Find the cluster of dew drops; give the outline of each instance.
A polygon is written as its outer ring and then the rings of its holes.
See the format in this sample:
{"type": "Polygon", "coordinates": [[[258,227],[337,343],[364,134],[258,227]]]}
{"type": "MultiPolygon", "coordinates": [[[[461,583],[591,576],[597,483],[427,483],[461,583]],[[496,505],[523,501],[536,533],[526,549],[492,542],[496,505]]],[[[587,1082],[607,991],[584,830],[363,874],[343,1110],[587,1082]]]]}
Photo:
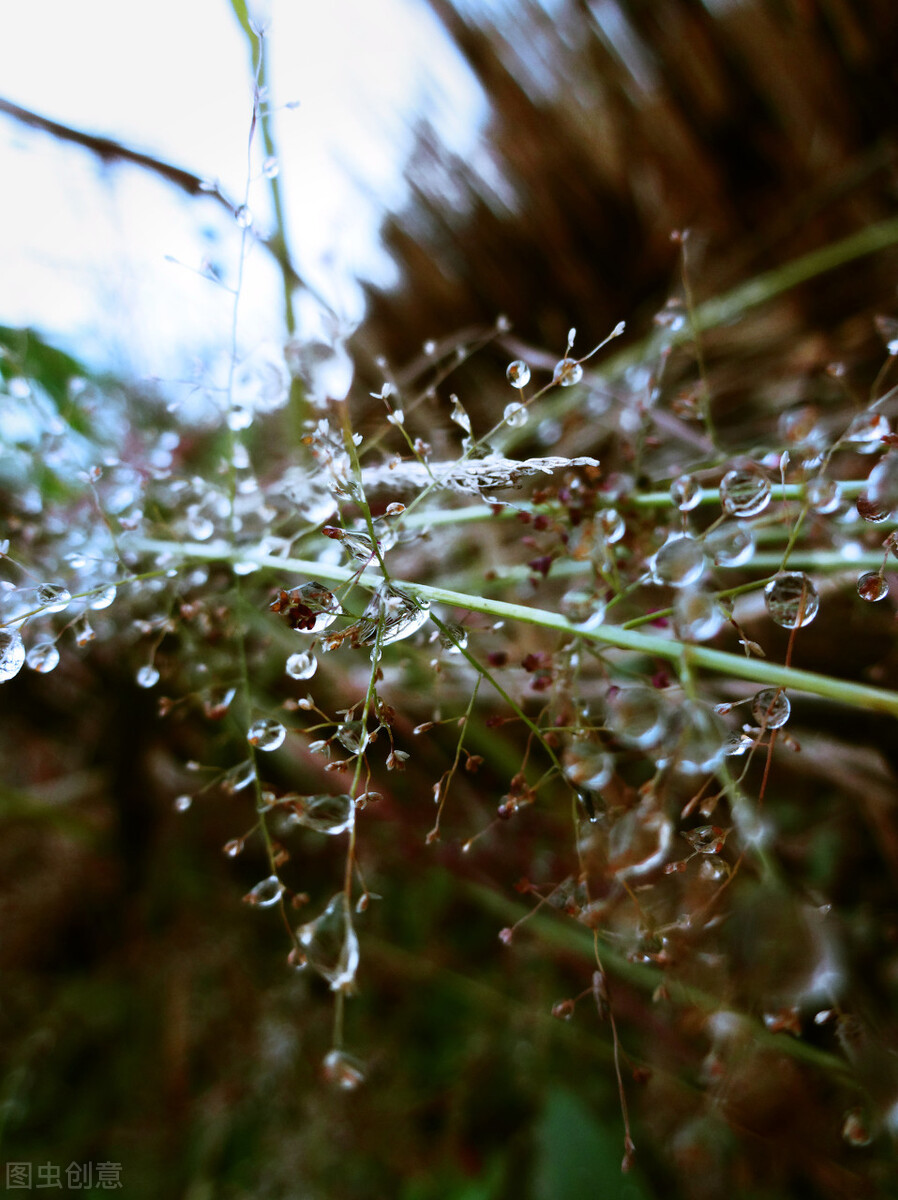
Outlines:
{"type": "MultiPolygon", "coordinates": [[[[751,568],[759,533],[774,550],[810,516],[813,549],[820,547],[820,531],[830,522],[834,566],[847,569],[866,552],[864,530],[895,518],[898,508],[898,443],[881,409],[890,392],[833,434],[827,431],[814,406],[803,405],[785,412],[779,420],[780,448],[756,460],[743,459],[726,468],[707,467],[672,479],[668,501],[674,519],[661,545],[642,560],[630,556],[626,590],[652,585],[673,590],[672,616],[675,635],[683,642],[711,642],[729,621],[738,629],[726,594],[703,589],[709,566],[720,569],[751,568]],[[690,517],[700,505],[717,500],[720,515],[696,531],[689,528],[690,517]],[[879,457],[864,478],[845,481],[835,473],[847,462],[851,471],[874,453],[879,457]],[[783,486],[782,511],[771,509],[780,481],[783,486]]],[[[742,755],[764,735],[780,729],[790,720],[791,702],[782,687],[762,689],[746,700],[753,722],[734,735],[720,719],[736,704],[707,705],[690,697],[675,703],[653,685],[610,686],[599,726],[612,734],[619,745],[651,754],[659,770],[672,765],[685,776],[713,774],[727,755],[742,755]]],[[[807,571],[789,568],[786,554],[771,578],[758,581],[770,620],[788,631],[800,630],[816,619],[821,595],[807,571]]],[[[606,747],[587,710],[583,726],[570,736],[563,757],[563,771],[580,794],[598,799],[615,774],[615,756],[606,747]]],[[[616,588],[593,585],[564,592],[559,609],[574,627],[586,632],[606,623],[616,588]]],[[[623,486],[596,512],[595,529],[608,568],[613,547],[627,535],[630,516],[612,505],[628,491],[623,486]]],[[[898,538],[892,532],[880,543],[883,553],[880,569],[863,571],[856,580],[857,595],[865,602],[880,602],[890,593],[886,571],[890,554],[898,554],[898,538]]],[[[505,420],[513,426],[524,424],[528,402],[523,391],[532,376],[528,364],[519,358],[507,366],[507,382],[521,391],[521,399],[505,407],[505,420]]],[[[582,380],[582,367],[568,353],[554,368],[553,382],[566,387],[582,380]]],[[[695,852],[718,853],[723,843],[717,826],[706,826],[682,836],[708,842],[695,852]]],[[[898,354],[898,322],[887,345],[890,360],[898,354]]],[[[763,653],[760,646],[741,636],[746,654],[763,653]]],[[[654,855],[645,861],[657,866],[661,860],[654,855]]],[[[610,583],[608,571],[596,571],[610,583]]]]}
{"type": "MultiPolygon", "coordinates": [[[[768,511],[787,458],[797,460],[804,510],[835,521],[846,567],[861,549],[849,532],[854,521],[880,526],[898,513],[898,450],[887,417],[875,405],[854,417],[841,435],[828,442],[809,405],[784,414],[779,427],[787,453],[724,470],[715,489],[722,515],[700,533],[688,530],[689,517],[709,498],[701,480],[688,474],[673,479],[668,494],[676,525],[639,568],[632,582],[672,588],[674,628],[681,641],[710,642],[725,625],[727,614],[715,594],[700,587],[708,567],[735,569],[749,565],[755,552],[754,522],[768,511]],[[852,506],[833,472],[839,450],[878,456],[852,506]]],[[[80,648],[95,638],[90,616],[112,606],[119,590],[114,559],[81,549],[63,557],[70,579],[0,583],[0,683],[14,678],[23,667],[45,675],[60,662],[59,640],[69,630],[80,648]]],[[[751,738],[730,734],[703,705],[692,700],[673,708],[654,688],[638,684],[609,690],[604,723],[623,745],[652,753],[660,767],[673,760],[688,775],[714,771],[724,753],[743,753],[751,738]],[[674,730],[675,758],[664,752],[674,730]]],[[[320,584],[310,583],[281,593],[272,606],[298,634],[310,634],[326,651],[344,643],[372,647],[372,658],[387,644],[413,635],[428,619],[428,605],[392,586],[381,587],[357,622],[336,634],[329,632],[342,611],[335,595],[320,584]]],[[[337,992],[351,988],[360,956],[347,896],[342,890],[330,899],[320,916],[298,928],[293,965],[311,965],[337,992]]],[[[333,836],[352,829],[359,800],[346,794],[275,796],[261,788],[261,810],[276,809],[284,822],[333,836]]],[[[764,584],[764,599],[770,619],[789,631],[813,622],[821,605],[817,588],[807,572],[783,568],[764,584]]],[[[170,483],[183,509],[183,533],[197,541],[209,541],[221,530],[229,507],[220,488],[195,481],[170,483]]],[[[613,776],[614,756],[587,734],[572,736],[564,752],[563,771],[580,792],[598,794],[613,776]]],[[[225,787],[236,792],[256,783],[255,752],[276,752],[288,736],[283,722],[267,716],[252,720],[246,735],[253,754],[225,774],[225,787]]],[[[610,600],[596,589],[576,588],[561,596],[560,610],[576,629],[591,630],[606,621],[610,600]]],[[[303,506],[310,521],[327,520],[338,507],[328,487],[284,476],[280,493],[289,502],[301,486],[303,506]]],[[[780,729],[789,719],[790,703],[782,688],[761,689],[749,702],[755,725],[763,731],[780,729]]],[[[504,406],[503,421],[512,430],[526,425],[534,397],[525,397],[533,372],[520,358],[507,366],[507,380],[520,397],[504,406]]],[[[258,411],[270,411],[283,401],[283,378],[264,364],[249,373],[247,389],[259,392],[258,411]]],[[[610,503],[596,513],[596,524],[605,554],[623,541],[628,518],[610,503]]],[[[881,569],[860,574],[857,595],[871,603],[887,597],[886,560],[896,549],[895,535],[888,535],[881,569]]],[[[264,909],[281,904],[286,889],[275,871],[249,891],[246,902],[264,909]]],[[[551,385],[568,388],[583,382],[583,361],[572,357],[573,330],[566,353],[553,368],[551,385]]],[[[235,467],[246,472],[246,487],[238,486],[250,534],[263,498],[255,493],[240,442],[236,442],[235,467]]],[[[361,1065],[335,1050],[326,1068],[340,1087],[353,1087],[363,1078],[361,1065]]],[[[334,739],[354,756],[364,753],[369,736],[356,719],[338,725],[334,739]]],[[[285,673],[295,681],[311,680],[319,666],[312,647],[289,654],[285,673]]],[[[364,535],[326,529],[356,561],[371,560],[371,548],[364,535]]],[[[151,659],[136,670],[137,686],[153,689],[161,675],[151,659]]],[[[713,853],[720,841],[716,827],[700,827],[696,852],[713,853]]],[[[239,434],[250,406],[232,404],[227,416],[229,427],[239,434]]],[[[341,345],[323,363],[332,374],[347,370],[341,345]]],[[[127,503],[119,496],[120,526],[128,530],[127,503]]],[[[178,811],[187,811],[193,798],[185,794],[174,801],[178,811]]],[[[157,450],[171,458],[173,434],[157,450]]],[[[227,845],[228,855],[241,852],[242,838],[227,845]]],[[[205,578],[201,568],[195,571],[197,585],[205,578]]],[[[8,542],[0,550],[9,558],[8,542]]]]}

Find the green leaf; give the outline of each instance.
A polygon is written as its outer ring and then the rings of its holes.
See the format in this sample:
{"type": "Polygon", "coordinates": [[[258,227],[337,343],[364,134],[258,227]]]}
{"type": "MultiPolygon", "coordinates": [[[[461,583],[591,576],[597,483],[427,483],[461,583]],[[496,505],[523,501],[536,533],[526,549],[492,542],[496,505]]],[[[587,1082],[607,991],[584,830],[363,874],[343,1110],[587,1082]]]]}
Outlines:
{"type": "Polygon", "coordinates": [[[6,381],[17,377],[26,379],[37,384],[54,404],[59,414],[73,430],[83,435],[90,435],[90,425],[85,415],[71,400],[69,389],[72,380],[86,378],[91,374],[84,365],[72,356],[50,345],[32,330],[0,326],[0,376],[6,381]]]}
{"type": "Polygon", "coordinates": [[[637,1171],[622,1175],[623,1135],[620,1121],[614,1129],[600,1125],[582,1101],[572,1092],[557,1087],[549,1093],[536,1131],[537,1147],[533,1200],[594,1200],[598,1197],[613,1197],[617,1200],[649,1200],[649,1194],[637,1171]]]}

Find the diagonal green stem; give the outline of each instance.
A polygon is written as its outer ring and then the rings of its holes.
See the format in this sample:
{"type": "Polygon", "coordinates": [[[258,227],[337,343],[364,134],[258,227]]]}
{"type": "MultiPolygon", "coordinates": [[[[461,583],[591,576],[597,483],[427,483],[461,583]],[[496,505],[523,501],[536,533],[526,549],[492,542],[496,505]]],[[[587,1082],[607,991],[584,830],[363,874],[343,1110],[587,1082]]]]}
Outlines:
{"type": "MultiPolygon", "coordinates": [[[[496,618],[518,621],[578,637],[601,645],[665,659],[675,664],[678,669],[699,668],[767,685],[803,691],[856,707],[898,716],[898,693],[702,646],[683,643],[673,638],[610,625],[588,630],[580,629],[558,613],[429,585],[394,579],[393,583],[421,599],[496,618]]],[[[261,567],[333,583],[345,583],[357,576],[351,568],[307,560],[260,555],[252,558],[261,567]]],[[[169,556],[174,559],[235,562],[240,558],[218,547],[192,543],[172,543],[153,539],[135,538],[130,543],[130,548],[169,556]]],[[[383,578],[370,569],[357,578],[365,586],[376,587],[383,578]]]]}

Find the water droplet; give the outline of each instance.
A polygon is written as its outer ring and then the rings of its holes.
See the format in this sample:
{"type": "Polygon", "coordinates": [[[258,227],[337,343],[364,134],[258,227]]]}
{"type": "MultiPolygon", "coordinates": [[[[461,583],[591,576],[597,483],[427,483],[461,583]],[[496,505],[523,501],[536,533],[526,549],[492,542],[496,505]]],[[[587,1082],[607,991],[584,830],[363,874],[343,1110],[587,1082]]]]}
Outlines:
{"type": "Polygon", "coordinates": [[[597,515],[598,530],[606,545],[613,545],[620,541],[626,533],[626,525],[624,519],[616,509],[611,508],[600,511],[597,515]]]}
{"type": "Polygon", "coordinates": [[[0,682],[5,682],[17,675],[25,662],[26,654],[21,635],[17,630],[5,629],[0,628],[0,682]]]}
{"type": "Polygon", "coordinates": [[[90,624],[86,614],[82,614],[76,621],[73,626],[73,630],[77,646],[83,647],[90,643],[96,637],[95,632],[90,624]]]}
{"type": "Polygon", "coordinates": [[[729,741],[729,728],[711,707],[699,701],[686,700],[676,709],[675,724],[676,736],[668,755],[658,759],[658,766],[672,764],[683,773],[689,775],[712,773],[720,764],[725,756],[729,741]]]}
{"type": "Polygon", "coordinates": [[[26,658],[26,663],[29,668],[39,673],[49,673],[58,665],[60,657],[58,649],[53,642],[46,641],[34,644],[28,652],[26,658]]]}
{"type": "Polygon", "coordinates": [[[251,725],[247,733],[247,741],[261,751],[274,751],[282,745],[286,737],[286,728],[278,721],[267,717],[256,721],[251,725]]]}
{"type": "Polygon", "coordinates": [[[466,411],[455,394],[451,396],[453,404],[450,416],[452,420],[462,428],[466,433],[471,434],[472,430],[470,419],[466,411]]]}
{"type": "Polygon", "coordinates": [[[328,835],[340,835],[351,827],[354,821],[355,807],[352,797],[347,794],[301,796],[292,794],[281,798],[280,806],[290,811],[289,821],[328,835]]]}
{"type": "Polygon", "coordinates": [[[857,593],[863,599],[870,602],[879,602],[889,594],[889,586],[882,574],[873,570],[860,575],[857,582],[857,593]]]}
{"type": "Polygon", "coordinates": [[[614,772],[614,757],[599,744],[585,739],[577,739],[568,746],[563,757],[563,768],[565,776],[577,787],[590,791],[600,792],[610,781],[614,772]]]}
{"type": "Polygon", "coordinates": [[[183,813],[189,810],[192,805],[192,795],[184,793],[180,795],[174,800],[173,804],[174,812],[183,813]]]}
{"type": "Polygon", "coordinates": [[[785,725],[789,719],[791,712],[791,704],[783,689],[764,689],[756,694],[753,698],[751,706],[752,715],[757,725],[764,729],[778,729],[785,725]]]}
{"type": "Polygon", "coordinates": [[[240,839],[233,839],[229,841],[223,846],[222,851],[226,856],[233,858],[241,854],[244,848],[244,843],[242,838],[240,839]]]}
{"type": "Polygon", "coordinates": [[[667,734],[673,707],[653,688],[640,686],[619,689],[611,694],[606,704],[606,723],[622,743],[643,750],[650,749],[658,745],[667,734]]]}
{"type": "Polygon", "coordinates": [[[356,720],[343,723],[337,729],[336,735],[341,744],[349,751],[354,754],[361,754],[370,742],[370,737],[361,720],[356,720]]]}
{"type": "Polygon", "coordinates": [[[339,402],[345,399],[351,389],[354,373],[354,365],[342,341],[329,342],[318,340],[294,340],[285,345],[285,356],[291,373],[302,380],[307,387],[310,399],[318,404],[324,404],[329,398],[339,402]]]}
{"type": "Polygon", "coordinates": [[[342,610],[334,594],[319,583],[311,582],[290,590],[281,589],[269,606],[272,611],[283,616],[292,629],[298,632],[317,633],[330,626],[342,610]]]}
{"type": "Polygon", "coordinates": [[[884,522],[888,518],[889,514],[888,509],[882,508],[869,500],[867,496],[861,494],[856,501],[856,509],[861,518],[867,522],[876,524],[884,522]]]}
{"type": "Polygon", "coordinates": [[[715,825],[707,824],[687,831],[683,831],[682,836],[693,848],[695,852],[705,855],[716,855],[722,852],[729,830],[715,825]]]}
{"type": "Polygon", "coordinates": [[[561,1020],[569,1020],[573,1017],[575,1009],[575,1001],[571,999],[564,999],[553,1004],[551,1011],[551,1015],[555,1018],[561,1020]]]}
{"type": "Polygon", "coordinates": [[[865,493],[866,502],[878,509],[892,515],[898,507],[898,454],[893,451],[886,455],[874,468],[868,477],[865,493]]]}
{"type": "Polygon", "coordinates": [[[233,767],[223,776],[222,785],[226,791],[233,793],[244,789],[253,783],[256,778],[256,771],[252,760],[247,759],[233,767]]]}
{"type": "MultiPolygon", "coordinates": [[[[322,532],[333,540],[339,541],[348,554],[357,561],[367,565],[375,556],[375,545],[368,533],[354,532],[348,532],[336,526],[324,526],[322,532]]],[[[388,542],[393,535],[390,530],[381,539],[379,544],[382,549],[389,548],[388,542]]]]}
{"type": "Polygon", "coordinates": [[[56,613],[64,611],[71,601],[71,594],[64,586],[56,584],[41,584],[37,590],[37,604],[47,613],[56,613]]]}
{"type": "Polygon", "coordinates": [[[529,383],[531,376],[531,371],[529,365],[522,360],[515,360],[509,364],[506,373],[506,378],[511,385],[517,388],[523,388],[529,383]]]}
{"type": "Polygon", "coordinates": [[[819,449],[824,443],[824,435],[819,423],[819,411],[812,405],[803,405],[780,414],[778,425],[779,436],[783,442],[793,447],[819,449]]]}
{"type": "Polygon", "coordinates": [[[374,593],[354,631],[353,642],[357,645],[374,645],[378,639],[378,627],[380,631],[379,644],[383,646],[411,637],[428,621],[430,610],[429,602],[419,600],[392,584],[381,584],[374,593]]]}
{"type": "Polygon", "coordinates": [[[784,628],[793,629],[809,624],[815,617],[819,608],[819,597],[815,586],[804,572],[781,572],[765,586],[765,602],[771,618],[784,628]]]}
{"type": "Polygon", "coordinates": [[[604,599],[590,592],[582,590],[572,590],[567,592],[562,596],[559,604],[560,612],[572,623],[586,630],[595,628],[601,624],[604,619],[607,606],[604,599]]]}
{"type": "Polygon", "coordinates": [[[729,735],[725,748],[725,756],[743,756],[753,744],[753,739],[745,733],[740,731],[729,735]]]}
{"type": "Polygon", "coordinates": [[[872,453],[881,448],[882,438],[888,436],[890,432],[889,422],[883,414],[877,411],[866,411],[855,417],[850,424],[842,440],[852,445],[857,452],[865,454],[872,453]]]}
{"type": "Polygon", "coordinates": [[[326,979],[334,991],[350,989],[355,979],[359,958],[358,940],[352,924],[349,903],[345,894],[341,892],[332,897],[325,910],[317,919],[302,926],[297,931],[297,937],[303,948],[308,964],[326,979]]]}
{"type": "Polygon", "coordinates": [[[843,1139],[851,1146],[862,1147],[871,1144],[873,1136],[868,1122],[860,1108],[853,1108],[846,1113],[843,1121],[842,1132],[843,1139]]]}
{"type": "Polygon", "coordinates": [[[115,584],[109,584],[93,593],[88,599],[88,605],[91,610],[98,611],[108,608],[115,601],[117,589],[115,584]]]}
{"type": "Polygon", "coordinates": [[[215,688],[211,690],[204,696],[202,701],[204,714],[210,720],[220,720],[224,717],[236,695],[236,688],[230,687],[228,688],[215,688]]]}
{"type": "Polygon", "coordinates": [[[160,677],[159,671],[152,664],[148,664],[141,667],[136,674],[136,682],[139,687],[147,689],[152,688],[158,681],[160,677]]]}
{"type": "Polygon", "coordinates": [[[253,222],[253,214],[247,205],[241,205],[235,210],[234,217],[236,222],[240,228],[245,229],[250,228],[253,222]]]}
{"type": "Polygon", "coordinates": [[[273,179],[278,176],[280,169],[279,160],[274,156],[270,156],[265,158],[262,165],[262,175],[267,179],[273,179]]]}
{"type": "Polygon", "coordinates": [[[704,540],[705,550],[716,566],[734,568],[745,564],[750,561],[754,554],[754,541],[749,527],[730,522],[725,522],[707,534],[704,540]]]}
{"type": "Polygon", "coordinates": [[[700,590],[689,588],[679,592],[674,603],[674,618],[681,640],[699,642],[710,640],[720,631],[724,621],[723,613],[713,596],[700,590]]]}
{"type": "Polygon", "coordinates": [[[318,664],[317,660],[313,654],[305,652],[299,652],[289,656],[285,665],[285,672],[292,678],[298,680],[304,680],[312,677],[317,670],[318,664]]]}
{"type": "Polygon", "coordinates": [[[837,482],[822,476],[818,476],[808,482],[805,489],[805,494],[807,502],[812,509],[819,514],[825,515],[835,511],[838,507],[841,499],[841,491],[837,482]]]}
{"type": "Polygon", "coordinates": [[[505,406],[503,413],[503,421],[511,428],[520,428],[527,424],[529,416],[527,408],[523,404],[516,402],[512,402],[505,406]]]}
{"type": "Polygon", "coordinates": [[[583,368],[576,360],[566,357],[556,363],[553,373],[553,383],[566,387],[573,386],[581,381],[583,374],[583,368]]]}
{"type": "Polygon", "coordinates": [[[701,487],[697,480],[690,476],[684,475],[675,479],[670,486],[670,493],[673,504],[682,512],[692,511],[701,501],[701,487]]]}
{"type": "Polygon", "coordinates": [[[654,582],[676,588],[685,587],[698,581],[704,571],[705,561],[702,544],[687,535],[672,534],[648,563],[654,582]]]}
{"type": "Polygon", "coordinates": [[[339,1049],[332,1049],[325,1057],[322,1064],[323,1077],[328,1084],[342,1090],[355,1090],[365,1081],[366,1073],[365,1065],[358,1059],[339,1049]]]}
{"type": "Polygon", "coordinates": [[[755,467],[748,467],[729,471],[723,478],[720,485],[720,498],[723,509],[730,515],[740,518],[745,518],[757,515],[767,507],[770,501],[771,491],[770,481],[760,469],[755,467]]]}
{"type": "Polygon", "coordinates": [[[190,537],[197,541],[206,541],[213,535],[215,528],[213,520],[205,514],[199,505],[193,505],[188,507],[185,520],[185,527],[190,537]]]}
{"type": "Polygon", "coordinates": [[[233,402],[228,408],[226,416],[226,422],[229,429],[234,432],[239,432],[247,429],[252,425],[254,418],[254,413],[251,406],[238,402],[233,402]]]}
{"type": "Polygon", "coordinates": [[[257,884],[243,897],[243,901],[248,904],[259,907],[270,907],[278,903],[284,891],[283,885],[276,875],[271,875],[257,884]]]}

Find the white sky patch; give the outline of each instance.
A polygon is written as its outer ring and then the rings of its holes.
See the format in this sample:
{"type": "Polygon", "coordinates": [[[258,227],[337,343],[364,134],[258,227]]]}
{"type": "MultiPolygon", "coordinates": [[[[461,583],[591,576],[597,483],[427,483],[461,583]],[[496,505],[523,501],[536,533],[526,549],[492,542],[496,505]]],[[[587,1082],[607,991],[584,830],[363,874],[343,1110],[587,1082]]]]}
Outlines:
{"type": "MultiPolygon", "coordinates": [[[[91,361],[165,377],[183,373],[184,362],[222,345],[229,334],[230,294],[166,260],[168,255],[197,268],[205,258],[220,265],[225,282],[233,284],[240,231],[214,199],[191,199],[135,166],[101,167],[87,151],[25,128],[0,114],[0,175],[4,180],[4,220],[0,228],[0,323],[35,326],[91,361]]],[[[406,194],[402,176],[416,114],[425,113],[453,151],[473,154],[486,105],[478,86],[427,7],[413,0],[274,0],[267,50],[290,249],[300,271],[353,321],[363,317],[358,275],[389,283],[395,273],[376,236],[385,209],[401,207],[406,194]]],[[[70,126],[110,137],[215,180],[234,198],[243,193],[251,99],[248,46],[226,0],[155,0],[152,5],[125,4],[120,0],[33,0],[5,7],[2,18],[3,72],[0,91],[8,100],[70,126]]],[[[241,330],[247,346],[282,333],[282,300],[277,269],[260,246],[254,247],[246,272],[241,330]]],[[[265,186],[261,180],[253,186],[255,225],[265,233],[271,220],[265,186]]]]}

